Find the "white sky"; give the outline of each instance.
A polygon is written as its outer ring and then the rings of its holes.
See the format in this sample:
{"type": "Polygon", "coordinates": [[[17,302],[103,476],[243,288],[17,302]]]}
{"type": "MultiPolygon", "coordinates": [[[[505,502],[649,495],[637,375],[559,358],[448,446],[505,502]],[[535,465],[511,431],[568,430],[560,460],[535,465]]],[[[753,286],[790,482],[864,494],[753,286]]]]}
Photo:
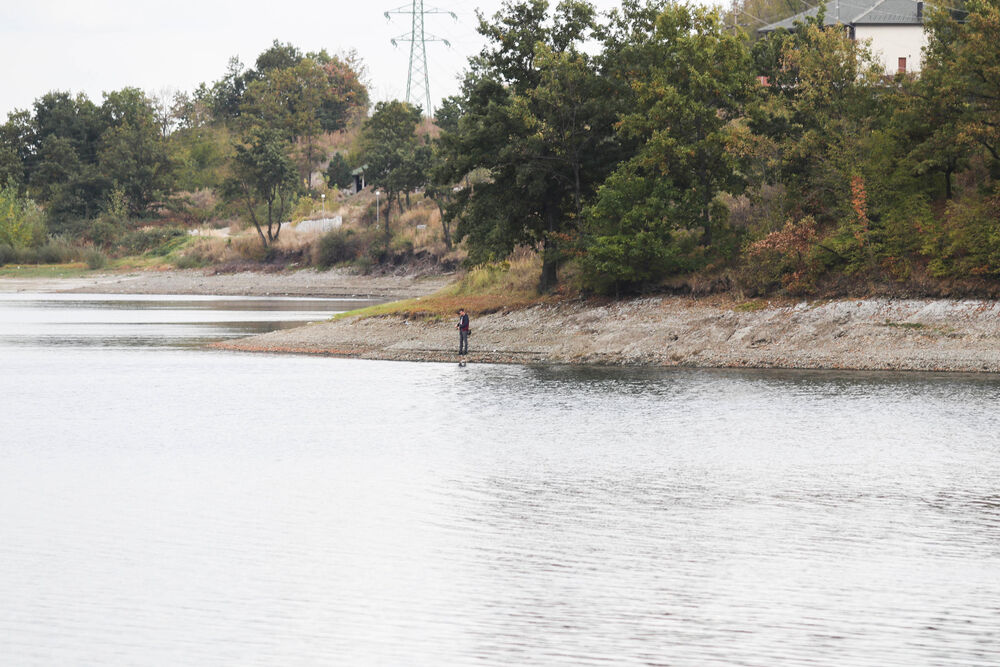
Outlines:
{"type": "MultiPolygon", "coordinates": [[[[139,0],[1,0],[0,5],[0,123],[12,109],[30,109],[35,99],[52,90],[82,92],[99,104],[103,93],[133,85],[153,94],[166,90],[192,90],[201,82],[212,83],[224,74],[229,57],[237,55],[248,67],[274,39],[293,44],[306,52],[324,49],[333,54],[355,48],[368,66],[373,100],[405,97],[409,50],[407,42],[393,48],[389,39],[410,32],[409,16],[394,15],[388,22],[382,12],[411,4],[406,0],[363,0],[359,2],[307,0],[172,0],[164,3],[139,0]]],[[[428,43],[431,94],[435,102],[458,91],[457,80],[468,58],[481,48],[474,11],[479,6],[489,17],[502,5],[501,0],[425,0],[425,8],[449,9],[458,15],[458,22],[446,15],[426,16],[425,32],[450,40],[450,49],[439,43],[428,43]]],[[[618,6],[619,0],[595,0],[599,11],[618,6]]]]}

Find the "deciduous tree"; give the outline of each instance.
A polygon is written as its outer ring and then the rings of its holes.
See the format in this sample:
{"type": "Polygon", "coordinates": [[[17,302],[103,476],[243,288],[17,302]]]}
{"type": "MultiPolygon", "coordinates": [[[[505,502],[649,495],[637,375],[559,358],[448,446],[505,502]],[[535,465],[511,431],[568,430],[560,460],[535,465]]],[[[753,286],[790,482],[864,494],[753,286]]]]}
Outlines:
{"type": "Polygon", "coordinates": [[[224,184],[224,192],[229,199],[241,201],[246,208],[248,215],[265,247],[278,239],[284,217],[298,191],[298,179],[295,167],[287,153],[288,147],[279,132],[270,129],[256,128],[249,133],[242,144],[236,146],[232,170],[233,174],[224,184]]]}

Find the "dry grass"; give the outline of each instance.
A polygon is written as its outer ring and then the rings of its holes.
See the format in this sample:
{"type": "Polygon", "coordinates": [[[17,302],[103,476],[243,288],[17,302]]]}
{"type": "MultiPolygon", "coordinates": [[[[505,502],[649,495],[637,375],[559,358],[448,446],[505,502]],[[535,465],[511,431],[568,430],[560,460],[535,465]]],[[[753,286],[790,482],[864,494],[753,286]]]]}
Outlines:
{"type": "Polygon", "coordinates": [[[339,314],[332,319],[357,316],[372,317],[391,315],[420,320],[438,320],[452,317],[460,308],[464,308],[472,315],[481,315],[523,308],[543,303],[551,303],[567,298],[567,293],[540,295],[536,289],[541,267],[541,258],[530,249],[518,249],[507,262],[480,266],[470,270],[457,282],[429,296],[379,305],[339,314]]]}
{"type": "Polygon", "coordinates": [[[427,250],[436,255],[442,255],[446,252],[441,227],[440,214],[433,202],[423,201],[401,215],[392,219],[391,225],[394,236],[394,243],[400,247],[408,245],[416,251],[423,249],[427,250]]]}

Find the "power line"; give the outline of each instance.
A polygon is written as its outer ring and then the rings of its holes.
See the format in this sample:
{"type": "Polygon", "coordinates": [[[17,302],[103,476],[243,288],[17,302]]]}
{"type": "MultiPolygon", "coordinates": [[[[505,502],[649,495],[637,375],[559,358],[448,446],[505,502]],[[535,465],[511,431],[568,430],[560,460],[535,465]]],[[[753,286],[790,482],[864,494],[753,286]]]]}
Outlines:
{"type": "Polygon", "coordinates": [[[394,47],[400,42],[410,42],[410,53],[406,92],[406,102],[416,105],[420,98],[414,98],[418,88],[422,86],[425,115],[433,117],[427,59],[426,42],[439,41],[450,47],[450,41],[426,33],[424,29],[424,16],[430,14],[447,14],[457,21],[458,17],[454,12],[437,8],[425,9],[423,0],[413,0],[408,9],[406,5],[384,12],[386,19],[391,19],[391,14],[411,14],[411,31],[390,40],[394,47]]]}

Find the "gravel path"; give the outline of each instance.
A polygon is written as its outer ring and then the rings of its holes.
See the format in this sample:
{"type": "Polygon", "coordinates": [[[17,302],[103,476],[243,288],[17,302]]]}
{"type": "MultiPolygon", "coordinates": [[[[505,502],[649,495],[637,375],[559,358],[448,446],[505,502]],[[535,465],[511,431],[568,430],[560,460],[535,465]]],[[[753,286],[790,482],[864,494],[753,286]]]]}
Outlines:
{"type": "MultiPolygon", "coordinates": [[[[474,318],[468,361],[511,363],[555,363],[670,366],[1000,372],[1000,302],[972,300],[961,301],[869,299],[773,306],[750,312],[739,312],[726,305],[686,298],[662,297],[600,304],[581,302],[544,306],[474,318]]],[[[249,351],[309,353],[380,359],[435,361],[456,361],[457,337],[453,322],[414,322],[393,316],[320,323],[216,344],[220,348],[249,351]]]]}

